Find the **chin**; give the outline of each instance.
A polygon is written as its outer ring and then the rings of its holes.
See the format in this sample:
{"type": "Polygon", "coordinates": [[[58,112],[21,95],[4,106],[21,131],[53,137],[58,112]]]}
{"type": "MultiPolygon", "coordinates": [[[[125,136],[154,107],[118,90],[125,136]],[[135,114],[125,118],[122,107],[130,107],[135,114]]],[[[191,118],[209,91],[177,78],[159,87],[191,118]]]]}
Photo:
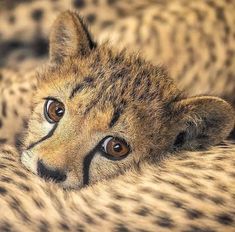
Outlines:
{"type": "Polygon", "coordinates": [[[63,182],[57,184],[62,188],[66,190],[70,190],[75,189],[77,190],[82,188],[83,187],[84,187],[80,181],[68,176],[66,180],[63,182]]]}

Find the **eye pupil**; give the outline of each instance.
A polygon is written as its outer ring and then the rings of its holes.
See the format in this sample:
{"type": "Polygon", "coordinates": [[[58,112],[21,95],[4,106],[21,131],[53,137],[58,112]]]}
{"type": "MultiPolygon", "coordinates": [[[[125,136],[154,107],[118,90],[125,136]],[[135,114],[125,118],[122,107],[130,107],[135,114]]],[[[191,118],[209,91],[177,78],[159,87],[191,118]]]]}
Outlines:
{"type": "Polygon", "coordinates": [[[55,111],[56,115],[60,117],[62,117],[64,113],[64,110],[62,108],[58,107],[57,107],[55,111]]]}
{"type": "Polygon", "coordinates": [[[118,143],[114,145],[113,150],[116,152],[121,152],[122,151],[122,147],[120,143],[118,143]]]}

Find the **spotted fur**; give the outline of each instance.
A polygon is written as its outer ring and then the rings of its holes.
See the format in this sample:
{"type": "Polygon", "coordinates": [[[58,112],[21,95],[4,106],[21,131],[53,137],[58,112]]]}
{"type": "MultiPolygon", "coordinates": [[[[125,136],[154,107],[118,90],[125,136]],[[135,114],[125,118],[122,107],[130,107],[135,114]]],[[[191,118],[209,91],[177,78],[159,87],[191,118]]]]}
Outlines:
{"type": "MultiPolygon", "coordinates": [[[[48,36],[52,22],[61,10],[69,9],[77,9],[89,25],[98,42],[109,40],[111,44],[119,48],[126,47],[130,50],[139,51],[140,55],[155,64],[161,63],[167,66],[171,77],[175,79],[179,88],[184,89],[191,95],[210,94],[222,97],[234,105],[234,76],[234,37],[235,6],[233,1],[226,0],[220,1],[204,1],[200,0],[195,2],[183,0],[165,1],[140,0],[136,1],[118,1],[68,0],[52,1],[43,0],[41,1],[24,1],[20,4],[14,1],[1,1],[0,12],[0,47],[1,53],[0,66],[16,70],[24,70],[23,74],[28,71],[24,69],[25,64],[33,68],[45,61],[48,53],[48,36]]],[[[23,114],[15,117],[10,107],[3,105],[11,117],[4,117],[1,110],[0,119],[1,123],[0,134],[1,141],[12,144],[22,131],[22,126],[17,126],[9,130],[8,125],[14,120],[19,125],[23,125],[20,121],[27,121],[28,114],[23,114]]],[[[34,87],[28,90],[29,95],[26,107],[31,107],[31,97],[34,87]]],[[[7,95],[7,106],[12,104],[11,97],[7,95]]],[[[13,99],[22,93],[17,92],[13,99]]],[[[36,80],[31,79],[33,87],[36,80]]],[[[29,82],[21,77],[22,82],[29,82]]],[[[18,84],[16,83],[14,88],[18,89],[18,84]]]]}
{"type": "Polygon", "coordinates": [[[235,198],[234,178],[235,144],[228,144],[206,151],[181,153],[162,162],[160,166],[142,162],[138,170],[129,170],[122,175],[110,181],[101,182],[78,192],[64,192],[55,185],[45,182],[24,169],[17,158],[17,154],[8,147],[1,148],[0,163],[1,174],[0,181],[0,209],[1,213],[0,226],[0,231],[95,231],[100,230],[115,231],[176,231],[180,232],[209,231],[217,232],[222,231],[234,232],[235,216],[234,210],[235,198]]]}
{"type": "MultiPolygon", "coordinates": [[[[234,125],[234,113],[231,105],[216,97],[189,97],[177,88],[162,66],[154,66],[136,55],[131,55],[125,50],[117,51],[106,44],[96,45],[79,16],[75,13],[65,12],[55,21],[50,38],[50,63],[39,72],[37,89],[27,136],[23,148],[23,154],[20,158],[29,169],[37,174],[37,161],[41,161],[54,173],[65,172],[68,179],[60,184],[65,188],[80,188],[92,184],[79,191],[65,192],[56,185],[45,182],[25,169],[20,163],[16,152],[10,147],[1,147],[0,206],[3,213],[0,222],[0,231],[28,231],[32,230],[45,231],[96,231],[104,228],[113,231],[234,231],[234,180],[234,144],[227,144],[212,148],[208,151],[187,152],[183,150],[203,149],[209,145],[217,144],[227,136],[234,125]],[[107,160],[96,148],[104,136],[111,134],[125,138],[132,149],[130,154],[121,161],[107,160]],[[66,113],[58,124],[48,124],[43,113],[45,102],[47,97],[60,99],[66,105],[66,113]],[[88,176],[89,181],[84,184],[84,173],[88,176]]],[[[2,115],[8,115],[9,103],[2,101],[2,115]]],[[[36,12],[33,17],[42,18],[42,14],[36,12]]],[[[4,77],[2,83],[7,84],[4,77]]],[[[82,0],[77,4],[84,4],[82,0]]],[[[108,3],[114,4],[115,0],[108,3]]]]}

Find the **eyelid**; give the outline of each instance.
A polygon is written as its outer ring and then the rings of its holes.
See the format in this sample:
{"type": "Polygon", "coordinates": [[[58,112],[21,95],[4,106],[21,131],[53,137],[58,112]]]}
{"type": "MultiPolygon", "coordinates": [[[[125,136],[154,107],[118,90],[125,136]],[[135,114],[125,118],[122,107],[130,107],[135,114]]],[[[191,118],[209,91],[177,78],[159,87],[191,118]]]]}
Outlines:
{"type": "Polygon", "coordinates": [[[59,99],[55,97],[47,96],[49,97],[41,98],[46,101],[47,101],[51,100],[61,102],[61,103],[63,102],[59,99]]]}

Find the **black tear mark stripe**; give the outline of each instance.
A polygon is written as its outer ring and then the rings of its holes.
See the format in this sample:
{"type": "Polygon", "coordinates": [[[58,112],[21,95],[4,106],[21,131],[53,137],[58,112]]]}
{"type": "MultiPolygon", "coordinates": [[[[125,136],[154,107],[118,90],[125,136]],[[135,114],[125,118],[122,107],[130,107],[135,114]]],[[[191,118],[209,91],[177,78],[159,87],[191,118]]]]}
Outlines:
{"type": "Polygon", "coordinates": [[[36,142],[33,143],[27,147],[27,151],[29,149],[31,149],[40,143],[51,137],[54,133],[58,125],[59,124],[55,124],[50,132],[45,136],[36,142]]]}
{"type": "Polygon", "coordinates": [[[104,138],[89,152],[88,153],[85,157],[83,161],[83,185],[85,186],[89,184],[89,177],[90,165],[93,158],[98,150],[102,150],[100,149],[101,145],[107,137],[104,138]]]}
{"type": "Polygon", "coordinates": [[[89,184],[89,177],[90,165],[93,158],[94,157],[97,150],[97,146],[87,154],[84,159],[83,164],[83,185],[85,186],[89,184]]]}
{"type": "Polygon", "coordinates": [[[116,158],[108,154],[103,151],[102,152],[101,146],[106,139],[111,136],[107,136],[101,140],[85,157],[83,161],[83,184],[84,186],[89,185],[89,179],[90,165],[96,153],[97,152],[99,151],[101,156],[105,157],[105,158],[113,161],[117,161],[121,160],[125,158],[129,155],[129,153],[126,155],[122,157],[118,158],[116,158]]]}

